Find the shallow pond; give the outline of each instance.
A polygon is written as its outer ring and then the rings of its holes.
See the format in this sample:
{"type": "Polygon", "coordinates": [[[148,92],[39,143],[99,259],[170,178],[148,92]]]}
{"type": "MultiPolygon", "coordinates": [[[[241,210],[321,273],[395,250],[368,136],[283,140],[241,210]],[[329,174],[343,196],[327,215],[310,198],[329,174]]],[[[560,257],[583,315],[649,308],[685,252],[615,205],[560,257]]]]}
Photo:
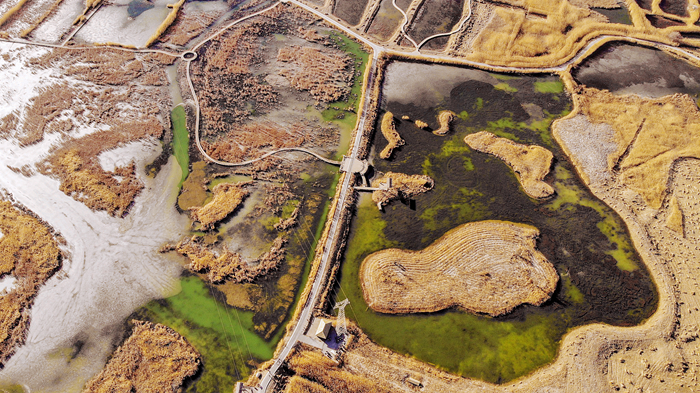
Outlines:
{"type": "Polygon", "coordinates": [[[407,116],[412,120],[397,120],[397,128],[406,142],[389,161],[381,160],[376,154],[387,144],[380,132],[375,135],[372,157],[376,170],[430,175],[435,181],[435,189],[404,204],[396,201],[380,213],[366,194],[362,196],[352,228],[337,290],[340,299],[348,297],[352,305],[347,313],[376,343],[462,375],[500,383],[519,377],[553,360],[562,336],[573,327],[595,322],[627,326],[638,324],[654,312],[657,300],[654,286],[632,246],[623,222],[613,211],[593,196],[576,176],[569,162],[550,136],[549,128],[553,120],[568,113],[571,104],[558,78],[552,76],[530,77],[492,74],[475,70],[433,65],[393,63],[388,68],[381,111],[391,111],[397,119],[407,116]],[[359,267],[363,259],[372,252],[392,247],[416,250],[424,248],[451,229],[463,223],[488,219],[505,220],[533,225],[541,231],[538,249],[553,263],[560,275],[560,283],[552,299],[540,307],[523,305],[504,317],[493,318],[452,310],[426,314],[394,315],[375,313],[364,302],[358,276],[359,267]],[[524,193],[512,171],[498,158],[472,150],[462,141],[466,134],[486,130],[521,143],[539,145],[550,149],[556,156],[552,171],[545,180],[555,187],[557,195],[545,201],[533,200],[524,193]],[[453,110],[459,116],[450,135],[441,138],[416,127],[412,121],[420,119],[437,129],[436,115],[443,109],[453,110]]]}
{"type": "Polygon", "coordinates": [[[684,61],[669,55],[659,50],[628,44],[610,43],[604,45],[574,70],[573,75],[578,82],[587,86],[599,89],[606,89],[615,94],[635,94],[645,97],[655,98],[676,93],[690,94],[697,99],[700,88],[700,69],[692,66],[684,61]]]}

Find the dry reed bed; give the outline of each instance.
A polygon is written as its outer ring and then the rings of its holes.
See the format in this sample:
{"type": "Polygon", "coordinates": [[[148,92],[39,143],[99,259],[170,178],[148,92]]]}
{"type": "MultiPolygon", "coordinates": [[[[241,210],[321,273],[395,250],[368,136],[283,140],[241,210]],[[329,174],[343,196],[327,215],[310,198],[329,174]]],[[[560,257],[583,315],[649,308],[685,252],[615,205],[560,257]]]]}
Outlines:
{"type": "Polygon", "coordinates": [[[620,175],[623,184],[641,195],[650,207],[659,210],[666,195],[671,168],[675,161],[683,157],[700,158],[700,112],[695,102],[690,96],[677,94],[656,99],[645,99],[635,95],[617,96],[609,92],[590,88],[579,88],[573,96],[576,106],[573,114],[584,114],[592,124],[609,124],[614,131],[614,141],[617,150],[607,156],[607,169],[611,172],[620,175]]]}
{"type": "Polygon", "coordinates": [[[336,53],[323,53],[319,48],[291,46],[280,48],[277,58],[278,61],[290,63],[294,65],[280,70],[280,75],[285,76],[296,89],[308,91],[318,102],[331,102],[340,100],[346,97],[349,92],[354,74],[352,59],[346,54],[336,53]]]}
{"type": "Polygon", "coordinates": [[[377,190],[372,192],[372,201],[381,209],[390,203],[395,200],[405,201],[413,198],[421,194],[429,191],[434,187],[434,183],[433,179],[425,175],[410,175],[399,173],[388,172],[373,182],[373,187],[378,187],[382,184],[386,184],[390,181],[392,186],[387,190],[377,190]]]}
{"type": "Polygon", "coordinates": [[[210,230],[214,225],[228,216],[239,207],[249,192],[246,188],[251,182],[242,182],[238,183],[222,183],[213,188],[213,199],[203,207],[190,207],[192,221],[199,221],[203,230],[210,230]]]}
{"type": "Polygon", "coordinates": [[[386,112],[383,116],[381,121],[380,128],[382,134],[388,142],[387,146],[380,152],[380,157],[384,159],[389,159],[396,148],[405,144],[405,142],[400,135],[396,129],[396,125],[394,117],[391,112],[386,112]]]}
{"type": "Polygon", "coordinates": [[[556,288],[558,277],[556,270],[544,256],[535,249],[538,230],[528,225],[497,221],[483,221],[465,224],[452,230],[423,250],[413,251],[389,249],[373,253],[364,260],[360,268],[360,276],[364,297],[369,307],[378,312],[396,313],[434,312],[455,306],[474,313],[483,313],[495,316],[507,313],[517,306],[524,303],[539,305],[548,300],[556,288]]]}
{"type": "Polygon", "coordinates": [[[35,296],[40,288],[53,274],[60,267],[61,257],[57,242],[50,229],[36,218],[19,210],[8,201],[0,201],[0,231],[3,235],[0,239],[0,276],[10,275],[16,279],[15,288],[7,294],[0,296],[0,367],[2,367],[18,346],[24,343],[30,317],[30,310],[35,296]]]}
{"type": "Polygon", "coordinates": [[[468,135],[463,139],[469,147],[478,151],[494,155],[504,161],[515,173],[524,190],[530,197],[539,199],[551,196],[554,192],[553,188],[543,180],[550,170],[553,158],[553,154],[545,148],[535,145],[525,145],[514,142],[506,138],[501,138],[489,132],[482,131],[477,133],[468,135]]]}
{"type": "Polygon", "coordinates": [[[201,365],[201,357],[194,347],[184,338],[172,329],[163,325],[133,320],[134,327],[132,333],[114,353],[102,371],[88,382],[83,390],[84,393],[129,392],[181,392],[181,385],[186,378],[195,374],[201,365]]]}
{"type": "Polygon", "coordinates": [[[220,252],[212,251],[201,244],[202,237],[195,236],[190,239],[185,239],[176,245],[163,248],[163,252],[174,250],[188,258],[190,262],[187,268],[193,272],[202,273],[207,272],[207,277],[210,282],[217,283],[228,281],[239,283],[252,282],[258,278],[266,275],[279,268],[285,257],[287,239],[280,236],[275,239],[269,251],[261,255],[257,260],[250,263],[245,262],[239,254],[229,251],[226,247],[220,252]]]}
{"type": "Polygon", "coordinates": [[[584,4],[574,5],[566,0],[527,0],[520,2],[513,8],[497,7],[493,18],[474,40],[471,47],[461,54],[470,60],[496,65],[523,67],[538,67],[558,65],[572,58],[592,40],[603,35],[629,37],[675,45],[682,41],[688,45],[696,45],[697,40],[683,39],[680,32],[700,32],[700,27],[692,23],[660,29],[653,26],[646,17],[646,13],[633,1],[626,2],[633,25],[607,23],[607,18],[600,14],[592,11],[584,4]]]}
{"type": "Polygon", "coordinates": [[[377,384],[374,380],[344,370],[335,362],[329,359],[319,352],[301,349],[297,347],[290,355],[287,361],[288,368],[294,372],[297,378],[304,378],[304,382],[298,381],[288,384],[285,393],[304,392],[341,392],[364,393],[386,393],[390,392],[377,384]],[[300,390],[306,387],[310,390],[300,390]]]}

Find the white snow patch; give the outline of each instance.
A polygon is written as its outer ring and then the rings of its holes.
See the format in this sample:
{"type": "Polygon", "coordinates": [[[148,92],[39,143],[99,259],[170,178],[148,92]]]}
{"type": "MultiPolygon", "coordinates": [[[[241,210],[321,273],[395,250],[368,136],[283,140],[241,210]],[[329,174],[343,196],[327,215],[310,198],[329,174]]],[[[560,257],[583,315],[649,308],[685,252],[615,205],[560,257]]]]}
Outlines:
{"type": "Polygon", "coordinates": [[[16,282],[16,278],[13,276],[8,275],[0,279],[0,295],[6,294],[13,290],[15,287],[16,282]]]}
{"type": "Polygon", "coordinates": [[[141,47],[145,45],[148,40],[157,29],[167,16],[170,11],[164,4],[159,5],[157,1],[156,6],[144,12],[135,18],[129,18],[127,6],[113,5],[105,5],[90,19],[76,35],[75,38],[81,41],[92,43],[100,43],[113,42],[125,45],[130,45],[141,47]]]}
{"type": "Polygon", "coordinates": [[[153,151],[161,151],[160,143],[154,138],[129,143],[111,150],[105,151],[98,155],[98,159],[101,166],[105,171],[110,172],[114,171],[118,167],[122,167],[127,165],[136,157],[142,156],[153,151]]]}

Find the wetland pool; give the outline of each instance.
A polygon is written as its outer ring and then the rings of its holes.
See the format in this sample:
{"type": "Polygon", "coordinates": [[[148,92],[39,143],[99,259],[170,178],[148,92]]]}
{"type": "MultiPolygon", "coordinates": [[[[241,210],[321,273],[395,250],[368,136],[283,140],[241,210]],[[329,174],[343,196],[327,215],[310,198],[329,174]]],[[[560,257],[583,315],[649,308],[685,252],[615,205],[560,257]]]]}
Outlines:
{"type": "Polygon", "coordinates": [[[688,94],[698,101],[700,97],[700,69],[680,59],[674,57],[660,50],[624,43],[607,43],[600,48],[591,56],[574,69],[572,75],[576,81],[584,85],[598,89],[605,89],[617,95],[634,94],[649,98],[656,98],[677,93],[688,94]]]}
{"type": "Polygon", "coordinates": [[[395,201],[380,213],[367,194],[360,198],[341,269],[336,299],[350,298],[351,306],[347,313],[375,343],[460,375],[496,383],[506,383],[554,360],[563,334],[577,326],[597,322],[626,326],[639,324],[654,312],[657,302],[655,287],[631,243],[624,223],[611,209],[592,195],[576,175],[570,163],[550,135],[551,122],[570,112],[571,104],[558,77],[505,75],[445,66],[395,62],[388,66],[380,117],[386,110],[394,113],[398,131],[406,142],[389,160],[381,160],[377,154],[387,143],[380,131],[375,132],[371,157],[376,171],[430,175],[435,181],[435,188],[406,203],[395,201]],[[434,313],[395,315],[377,313],[368,308],[363,297],[358,275],[360,264],[370,253],[392,247],[414,250],[423,249],[448,231],[464,223],[491,219],[531,224],[541,231],[537,247],[557,269],[561,279],[552,299],[539,307],[525,305],[504,316],[493,318],[452,309],[434,313]],[[511,169],[498,158],[469,149],[463,140],[465,135],[484,130],[521,143],[539,145],[552,151],[555,157],[552,170],[545,180],[555,188],[557,194],[543,201],[531,199],[524,193],[511,169]],[[415,126],[412,121],[423,120],[433,129],[438,129],[437,114],[447,108],[459,115],[447,137],[436,136],[415,126]]]}

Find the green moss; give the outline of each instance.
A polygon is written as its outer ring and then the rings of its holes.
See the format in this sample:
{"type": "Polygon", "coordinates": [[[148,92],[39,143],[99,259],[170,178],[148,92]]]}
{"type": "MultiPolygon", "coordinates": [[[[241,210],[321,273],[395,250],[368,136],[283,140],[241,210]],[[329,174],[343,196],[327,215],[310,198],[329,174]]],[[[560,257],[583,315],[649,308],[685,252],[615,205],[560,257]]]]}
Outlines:
{"type": "Polygon", "coordinates": [[[462,120],[465,121],[469,118],[469,113],[467,111],[463,111],[456,115],[462,120]]]}
{"type": "Polygon", "coordinates": [[[571,277],[567,274],[560,274],[560,278],[562,283],[564,293],[567,300],[571,302],[577,304],[582,304],[585,300],[583,293],[575,286],[571,280],[571,277]]]}
{"type": "Polygon", "coordinates": [[[495,85],[494,86],[495,89],[502,90],[506,92],[513,93],[518,91],[518,89],[513,87],[508,84],[504,82],[503,82],[495,85]]]}
{"type": "Polygon", "coordinates": [[[479,97],[477,97],[475,104],[475,109],[478,111],[482,109],[483,109],[484,102],[483,98],[479,97]]]}
{"type": "Polygon", "coordinates": [[[518,76],[506,74],[491,73],[493,74],[490,74],[498,80],[513,80],[520,79],[520,77],[518,76]]]}
{"type": "Polygon", "coordinates": [[[534,87],[536,92],[543,93],[560,94],[564,91],[563,83],[559,80],[555,80],[557,81],[552,81],[534,82],[534,87]]]}
{"type": "Polygon", "coordinates": [[[189,157],[188,153],[189,145],[189,137],[186,125],[186,113],[183,106],[179,105],[172,110],[171,115],[173,130],[173,140],[172,144],[175,157],[182,170],[182,177],[178,185],[180,188],[187,177],[189,173],[189,157]]]}
{"type": "Polygon", "coordinates": [[[602,202],[593,199],[589,197],[587,192],[564,181],[572,177],[570,173],[557,165],[555,172],[555,178],[554,187],[557,195],[555,199],[546,205],[548,209],[554,211],[562,208],[573,209],[577,206],[583,206],[591,208],[599,214],[602,220],[596,224],[598,228],[616,248],[613,250],[606,251],[606,254],[613,256],[617,262],[617,267],[626,271],[632,271],[638,268],[637,264],[634,262],[635,256],[634,249],[627,239],[626,232],[624,225],[619,218],[610,215],[608,210],[602,202]]]}

